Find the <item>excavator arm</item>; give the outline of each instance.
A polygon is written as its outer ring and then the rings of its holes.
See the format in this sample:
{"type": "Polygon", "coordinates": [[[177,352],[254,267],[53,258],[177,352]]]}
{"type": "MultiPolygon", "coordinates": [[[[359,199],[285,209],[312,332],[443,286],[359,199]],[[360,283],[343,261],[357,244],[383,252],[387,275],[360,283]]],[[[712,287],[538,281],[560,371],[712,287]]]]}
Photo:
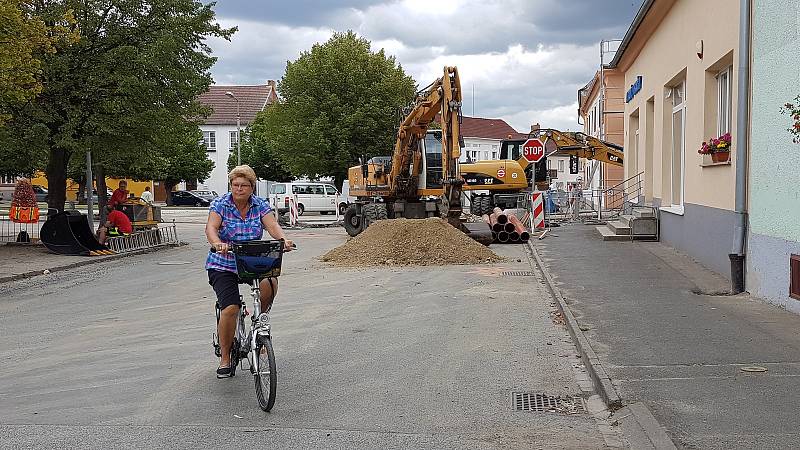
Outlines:
{"type": "Polygon", "coordinates": [[[459,76],[456,67],[444,67],[444,75],[419,93],[399,127],[394,151],[392,157],[391,171],[388,175],[388,186],[392,196],[399,199],[410,199],[418,196],[417,185],[424,155],[419,144],[425,137],[426,132],[438,113],[441,117],[442,133],[442,159],[444,196],[442,200],[443,212],[451,223],[458,221],[461,214],[461,188],[463,184],[458,165],[461,152],[460,125],[459,120],[462,96],[459,76]]]}
{"type": "Polygon", "coordinates": [[[529,136],[538,138],[545,144],[545,148],[552,148],[554,143],[559,152],[572,155],[591,160],[595,160],[622,167],[623,166],[624,156],[622,147],[615,144],[598,139],[580,132],[563,132],[553,129],[540,129],[532,132],[529,136]]]}

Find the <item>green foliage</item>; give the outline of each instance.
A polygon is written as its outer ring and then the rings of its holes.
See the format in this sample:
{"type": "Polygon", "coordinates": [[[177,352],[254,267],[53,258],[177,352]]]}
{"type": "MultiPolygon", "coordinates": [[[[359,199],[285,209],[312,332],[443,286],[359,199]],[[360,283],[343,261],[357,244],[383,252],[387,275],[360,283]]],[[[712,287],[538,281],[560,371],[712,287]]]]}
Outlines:
{"type": "Polygon", "coordinates": [[[160,163],[154,178],[163,180],[172,185],[182,181],[208,178],[214,167],[214,162],[208,159],[205,146],[202,141],[202,133],[196,124],[189,122],[179,122],[172,125],[169,130],[163,133],[165,140],[161,142],[160,163]]]}
{"type": "MultiPolygon", "coordinates": [[[[194,0],[65,0],[33,3],[29,12],[49,24],[66,15],[75,17],[70,29],[81,37],[74,43],[56,45],[56,52],[41,54],[43,87],[41,94],[21,108],[8,124],[14,137],[20,137],[26,129],[34,128],[47,151],[47,174],[51,189],[51,207],[60,208],[64,201],[62,188],[70,162],[75,163],[86,150],[92,151],[94,161],[110,175],[138,178],[155,178],[173,165],[166,164],[170,150],[164,146],[179,123],[189,124],[187,118],[198,118],[207,113],[195,99],[207,90],[212,80],[209,71],[215,60],[204,40],[214,36],[229,38],[236,29],[222,29],[214,20],[213,3],[207,4],[194,0]]],[[[28,142],[17,139],[8,152],[26,148],[28,142]]]]}
{"type": "Polygon", "coordinates": [[[54,52],[56,44],[62,41],[68,43],[77,40],[77,34],[65,28],[74,21],[69,10],[65,10],[59,21],[52,21],[49,27],[41,18],[30,14],[32,0],[0,0],[0,74],[0,126],[10,119],[15,109],[20,107],[37,96],[43,89],[41,77],[42,69],[41,55],[54,52]]]}
{"type": "MultiPolygon", "coordinates": [[[[241,144],[241,162],[250,166],[255,172],[258,178],[266,180],[284,182],[292,181],[294,178],[289,170],[285,167],[274,153],[270,149],[266,140],[267,132],[264,128],[264,123],[260,121],[256,120],[246,132],[243,130],[242,134],[243,138],[241,144]]],[[[229,171],[237,165],[237,157],[235,149],[229,155],[227,164],[229,171]]]]}
{"type": "Polygon", "coordinates": [[[383,51],[372,52],[368,41],[350,31],[336,34],[324,44],[316,44],[295,61],[289,62],[278,89],[283,100],[271,106],[257,116],[251,131],[254,143],[253,149],[256,154],[267,153],[266,162],[277,161],[294,176],[334,176],[338,185],[346,178],[347,168],[356,163],[359,156],[391,155],[395,141],[398,124],[397,110],[412,101],[415,93],[415,82],[392,57],[387,57],[383,51]]]}

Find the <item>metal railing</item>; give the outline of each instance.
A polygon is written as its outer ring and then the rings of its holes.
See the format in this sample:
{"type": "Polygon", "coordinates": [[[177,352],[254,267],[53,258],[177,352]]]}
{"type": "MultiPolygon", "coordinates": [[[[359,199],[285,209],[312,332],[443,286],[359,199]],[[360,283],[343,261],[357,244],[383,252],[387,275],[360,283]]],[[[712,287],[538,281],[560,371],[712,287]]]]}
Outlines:
{"type": "Polygon", "coordinates": [[[105,243],[109,248],[116,253],[122,253],[168,245],[174,245],[179,243],[175,222],[170,225],[162,226],[158,228],[138,231],[129,235],[109,238],[105,243]]]}
{"type": "Polygon", "coordinates": [[[38,242],[40,233],[41,226],[47,218],[46,214],[40,216],[39,221],[35,223],[19,223],[11,221],[7,210],[0,212],[0,242],[6,243],[11,242],[38,242]],[[29,241],[24,240],[26,235],[29,241]]]}
{"type": "Polygon", "coordinates": [[[640,205],[644,201],[643,190],[643,171],[612,186],[583,190],[578,193],[574,191],[548,191],[547,194],[558,211],[550,214],[553,220],[572,222],[603,221],[615,218],[631,212],[633,207],[640,205]]]}

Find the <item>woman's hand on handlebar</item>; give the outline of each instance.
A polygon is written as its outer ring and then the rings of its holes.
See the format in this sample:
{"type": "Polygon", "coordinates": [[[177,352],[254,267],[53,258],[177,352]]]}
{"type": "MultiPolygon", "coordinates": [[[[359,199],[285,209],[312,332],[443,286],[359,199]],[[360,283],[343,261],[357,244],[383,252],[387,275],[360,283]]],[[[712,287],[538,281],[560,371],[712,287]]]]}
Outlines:
{"type": "Polygon", "coordinates": [[[228,243],[220,242],[221,243],[214,244],[213,249],[218,253],[226,254],[229,250],[230,248],[228,243]]]}
{"type": "Polygon", "coordinates": [[[287,252],[292,250],[296,248],[296,246],[292,240],[290,240],[286,239],[285,241],[284,239],[284,251],[287,252]]]}

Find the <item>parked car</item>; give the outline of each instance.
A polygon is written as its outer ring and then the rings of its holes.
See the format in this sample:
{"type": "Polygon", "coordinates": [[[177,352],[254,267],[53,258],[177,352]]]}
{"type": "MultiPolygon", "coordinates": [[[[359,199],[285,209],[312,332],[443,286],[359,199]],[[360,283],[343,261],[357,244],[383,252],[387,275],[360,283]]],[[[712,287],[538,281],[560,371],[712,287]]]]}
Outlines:
{"type": "Polygon", "coordinates": [[[189,206],[206,207],[210,205],[210,200],[207,199],[195,194],[191,191],[175,191],[171,193],[172,197],[172,204],[176,206],[189,206]]]}
{"type": "Polygon", "coordinates": [[[216,191],[206,190],[192,190],[190,192],[197,196],[198,196],[207,200],[211,201],[218,197],[218,195],[216,191]]]}
{"type": "MultiPolygon", "coordinates": [[[[93,189],[92,194],[92,201],[95,206],[98,205],[99,201],[96,189],[93,189]]],[[[86,204],[86,200],[85,195],[80,195],[77,199],[78,203],[81,204],[86,204]]],[[[106,195],[107,200],[111,198],[113,192],[112,190],[107,188],[107,197],[106,195]]]]}
{"type": "Polygon", "coordinates": [[[302,215],[306,212],[318,212],[321,214],[335,214],[340,202],[344,200],[334,185],[328,183],[318,182],[292,182],[290,183],[278,183],[274,184],[268,200],[277,208],[279,213],[284,213],[288,211],[289,207],[289,193],[296,195],[298,203],[298,215],[302,215]]]}
{"type": "Polygon", "coordinates": [[[48,200],[48,190],[45,188],[39,185],[32,185],[34,192],[36,196],[37,202],[47,202],[48,200]]]}

